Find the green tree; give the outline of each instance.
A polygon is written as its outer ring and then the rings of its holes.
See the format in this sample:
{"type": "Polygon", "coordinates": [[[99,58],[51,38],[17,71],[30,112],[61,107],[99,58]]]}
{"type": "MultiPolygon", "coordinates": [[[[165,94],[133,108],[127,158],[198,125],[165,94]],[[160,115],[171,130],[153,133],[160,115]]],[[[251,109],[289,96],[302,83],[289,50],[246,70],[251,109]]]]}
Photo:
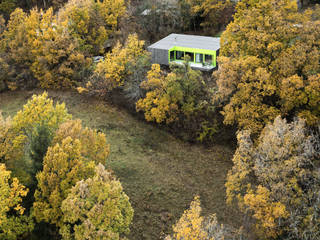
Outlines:
{"type": "Polygon", "coordinates": [[[312,11],[298,12],[296,2],[288,0],[264,0],[260,1],[247,0],[238,2],[234,21],[229,24],[221,39],[221,56],[219,60],[219,70],[214,74],[217,81],[218,91],[215,100],[225,105],[223,112],[225,124],[236,124],[242,129],[249,129],[258,134],[267,123],[273,120],[280,114],[284,117],[289,118],[298,115],[305,118],[309,124],[316,124],[320,117],[319,106],[314,103],[319,101],[319,90],[320,56],[319,52],[320,22],[312,20],[312,11]]]}
{"type": "Polygon", "coordinates": [[[114,178],[110,172],[106,170],[102,164],[100,164],[96,167],[94,177],[79,181],[71,190],[67,197],[62,203],[61,207],[63,214],[63,225],[60,230],[63,239],[77,239],[75,240],[94,239],[122,239],[120,237],[129,232],[129,227],[133,217],[133,210],[129,202],[128,196],[124,193],[120,182],[114,178]]]}
{"type": "Polygon", "coordinates": [[[30,137],[30,148],[29,153],[34,165],[33,170],[34,174],[38,173],[37,172],[42,170],[42,165],[43,159],[47,151],[47,150],[51,143],[53,136],[51,135],[53,135],[49,127],[45,124],[40,124],[36,126],[33,133],[30,137]]]}
{"type": "Polygon", "coordinates": [[[264,129],[256,144],[251,140],[249,131],[243,131],[238,134],[238,147],[233,158],[234,165],[228,174],[226,186],[227,190],[227,199],[229,204],[236,199],[241,211],[250,215],[256,220],[256,226],[260,239],[299,239],[303,240],[319,238],[320,220],[319,216],[320,190],[320,175],[318,169],[320,150],[320,139],[319,132],[312,133],[308,128],[304,120],[297,119],[291,123],[288,123],[280,117],[276,117],[273,124],[268,124],[264,129]]]}
{"type": "Polygon", "coordinates": [[[0,176],[1,174],[0,183],[0,238],[3,239],[14,240],[20,237],[24,234],[32,231],[33,225],[32,218],[26,215],[24,207],[21,205],[24,197],[28,194],[28,189],[19,183],[19,179],[11,177],[11,172],[6,170],[5,164],[0,164],[0,176]]]}

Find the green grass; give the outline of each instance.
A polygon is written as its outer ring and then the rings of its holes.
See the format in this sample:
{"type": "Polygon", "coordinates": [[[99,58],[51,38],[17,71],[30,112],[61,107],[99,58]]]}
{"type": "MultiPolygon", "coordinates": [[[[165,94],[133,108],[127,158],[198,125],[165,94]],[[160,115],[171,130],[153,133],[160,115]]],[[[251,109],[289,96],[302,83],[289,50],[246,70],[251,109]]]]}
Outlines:
{"type": "MultiPolygon", "coordinates": [[[[195,195],[200,194],[204,214],[217,213],[218,219],[223,223],[236,226],[240,220],[239,213],[225,204],[225,190],[224,185],[227,171],[232,167],[231,159],[234,150],[229,146],[215,145],[208,147],[186,143],[175,138],[165,131],[137,119],[125,111],[100,100],[83,96],[73,92],[61,92],[49,91],[49,96],[56,101],[65,102],[70,113],[76,118],[80,118],[86,126],[99,129],[106,133],[111,150],[107,164],[121,181],[124,188],[129,197],[135,212],[134,218],[129,239],[139,240],[150,239],[161,239],[171,231],[173,225],[189,205],[195,195]]],[[[13,116],[34,93],[41,93],[40,89],[33,91],[25,91],[9,92],[0,94],[0,108],[5,116],[13,116]]]]}

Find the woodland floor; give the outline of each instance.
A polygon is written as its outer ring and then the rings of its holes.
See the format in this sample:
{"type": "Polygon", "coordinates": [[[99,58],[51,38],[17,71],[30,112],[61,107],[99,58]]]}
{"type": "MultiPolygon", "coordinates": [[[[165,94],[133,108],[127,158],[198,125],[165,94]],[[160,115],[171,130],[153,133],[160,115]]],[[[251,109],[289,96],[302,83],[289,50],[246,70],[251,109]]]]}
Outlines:
{"type": "MultiPolygon", "coordinates": [[[[239,212],[225,205],[225,189],[224,185],[228,169],[232,166],[231,158],[234,150],[232,146],[222,145],[213,145],[209,147],[184,142],[175,138],[165,131],[138,119],[124,110],[98,99],[85,97],[73,92],[63,92],[49,91],[49,95],[54,101],[65,102],[68,109],[74,118],[80,118],[86,126],[98,129],[106,133],[111,151],[106,165],[111,168],[122,183],[125,191],[128,195],[135,212],[134,218],[129,239],[136,240],[162,239],[166,234],[171,232],[173,225],[189,205],[195,195],[200,195],[203,210],[203,214],[216,213],[221,223],[236,225],[239,220],[239,212]]],[[[32,91],[21,91],[0,93],[0,108],[4,116],[13,115],[20,109],[34,93],[42,93],[41,89],[32,91]]]]}

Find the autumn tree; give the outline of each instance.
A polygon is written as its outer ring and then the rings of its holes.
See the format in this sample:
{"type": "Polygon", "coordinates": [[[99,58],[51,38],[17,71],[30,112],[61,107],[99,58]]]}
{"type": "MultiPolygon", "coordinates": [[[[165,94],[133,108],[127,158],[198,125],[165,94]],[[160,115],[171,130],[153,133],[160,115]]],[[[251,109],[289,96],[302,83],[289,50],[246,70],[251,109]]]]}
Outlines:
{"type": "Polygon", "coordinates": [[[209,217],[205,217],[201,216],[202,209],[200,205],[200,200],[199,196],[196,196],[190,205],[189,209],[185,210],[183,214],[176,224],[173,227],[174,234],[172,236],[168,236],[164,239],[166,240],[217,240],[234,239],[232,240],[241,239],[245,239],[242,235],[241,231],[233,230],[230,228],[218,223],[217,218],[215,214],[210,215],[209,217]]]}
{"type": "Polygon", "coordinates": [[[29,193],[27,188],[20,184],[19,179],[11,177],[11,172],[6,170],[5,164],[0,164],[0,222],[0,238],[3,239],[14,240],[20,237],[24,234],[32,231],[33,225],[32,218],[25,214],[25,208],[21,205],[24,197],[29,193]]]}
{"type": "Polygon", "coordinates": [[[98,130],[91,129],[87,127],[83,128],[81,120],[77,119],[78,120],[70,120],[65,122],[61,124],[59,128],[55,133],[53,140],[52,145],[59,143],[61,143],[64,138],[70,137],[74,140],[79,140],[81,145],[81,153],[84,158],[93,160],[97,163],[105,164],[107,158],[109,154],[109,146],[106,141],[106,135],[103,133],[96,131],[98,130]]]}
{"type": "Polygon", "coordinates": [[[67,197],[62,203],[61,207],[63,215],[63,225],[60,230],[60,233],[64,239],[74,239],[79,240],[92,239],[123,239],[120,237],[129,232],[129,226],[133,217],[133,210],[129,202],[128,196],[124,193],[120,182],[114,178],[110,172],[104,168],[103,164],[99,164],[95,169],[95,173],[93,177],[77,182],[67,197]]]}
{"type": "Polygon", "coordinates": [[[63,214],[61,208],[62,201],[67,197],[73,187],[78,181],[92,177],[94,174],[95,165],[99,163],[105,164],[109,151],[104,134],[91,130],[87,128],[83,129],[79,120],[64,122],[56,132],[51,147],[49,147],[43,161],[43,170],[37,174],[38,187],[35,193],[35,202],[33,203],[34,215],[38,222],[43,221],[61,227],[63,214]]]}
{"type": "Polygon", "coordinates": [[[218,91],[215,100],[224,106],[223,114],[225,124],[235,124],[242,129],[249,129],[258,134],[265,125],[279,115],[291,119],[296,115],[305,118],[310,125],[315,124],[319,119],[320,111],[314,102],[319,102],[319,79],[320,67],[319,63],[320,57],[319,50],[320,22],[312,20],[312,14],[310,10],[299,14],[295,1],[285,0],[278,1],[272,0],[254,1],[249,0],[245,1],[239,1],[233,22],[229,24],[221,39],[221,46],[219,62],[219,70],[214,75],[217,81],[218,91]]]}
{"type": "Polygon", "coordinates": [[[141,98],[136,104],[137,111],[143,111],[146,121],[154,121],[159,124],[164,123],[168,125],[177,125],[183,126],[185,130],[193,132],[193,140],[198,137],[202,140],[206,137],[213,135],[217,130],[216,120],[215,118],[216,112],[213,106],[210,105],[210,90],[206,85],[202,77],[201,72],[191,69],[187,62],[183,66],[176,65],[172,65],[171,68],[172,71],[166,75],[160,68],[160,65],[156,64],[152,65],[152,69],[148,72],[147,79],[140,85],[146,92],[145,97],[141,98]]]}
{"type": "Polygon", "coordinates": [[[304,120],[298,119],[290,123],[278,116],[272,124],[268,124],[264,129],[256,144],[253,144],[249,131],[243,131],[238,134],[238,147],[233,158],[234,167],[228,173],[226,186],[227,190],[227,199],[228,203],[236,201],[243,212],[251,215],[256,221],[256,228],[260,239],[299,239],[303,240],[319,238],[320,221],[319,216],[320,190],[319,186],[320,180],[319,170],[320,144],[319,128],[316,133],[309,130],[304,120]]]}
{"type": "Polygon", "coordinates": [[[67,26],[57,22],[57,19],[51,8],[45,12],[32,10],[29,19],[34,15],[34,17],[39,24],[36,35],[32,42],[33,52],[35,56],[34,62],[32,63],[31,68],[35,78],[39,81],[40,86],[44,88],[52,88],[56,89],[77,87],[88,70],[92,60],[87,58],[80,52],[78,41],[71,36],[67,29],[67,26]]]}
{"type": "Polygon", "coordinates": [[[131,34],[128,38],[124,46],[123,46],[118,42],[111,52],[107,53],[104,59],[97,64],[94,76],[86,83],[85,88],[82,87],[78,88],[78,92],[87,91],[99,95],[104,95],[108,92],[116,88],[130,88],[134,91],[143,79],[145,73],[150,65],[149,54],[144,48],[144,41],[138,39],[137,34],[131,34]],[[130,87],[131,84],[135,85],[130,87]]]}
{"type": "Polygon", "coordinates": [[[27,21],[28,15],[24,13],[22,9],[17,8],[10,16],[10,20],[8,22],[6,30],[3,33],[1,40],[1,45],[0,66],[2,71],[0,73],[1,77],[0,78],[4,80],[9,89],[13,90],[19,87],[26,88],[34,85],[35,84],[32,72],[30,68],[34,60],[32,42],[36,35],[36,29],[38,25],[36,22],[32,21],[32,24],[27,24],[31,21],[27,21]]]}
{"type": "Polygon", "coordinates": [[[12,13],[6,30],[1,41],[2,51],[0,65],[3,70],[1,74],[0,78],[5,80],[6,85],[11,89],[33,87],[38,84],[44,88],[69,88],[76,87],[85,75],[88,70],[92,60],[87,58],[80,52],[79,43],[69,33],[66,25],[58,24],[57,19],[51,8],[46,11],[34,9],[28,14],[23,12],[20,8],[12,13]]]}
{"type": "Polygon", "coordinates": [[[116,32],[119,18],[124,16],[126,9],[125,2],[122,0],[101,0],[97,1],[91,0],[69,0],[67,4],[59,11],[58,15],[60,24],[67,26],[71,35],[80,42],[80,47],[82,51],[86,53],[86,55],[100,55],[105,53],[106,42],[116,32]]]}
{"type": "MultiPolygon", "coordinates": [[[[40,95],[35,95],[24,105],[23,110],[19,111],[13,118],[11,122],[6,122],[7,130],[4,134],[3,141],[0,142],[0,158],[3,158],[8,168],[12,171],[14,176],[19,178],[24,185],[34,184],[35,179],[32,177],[36,172],[37,167],[34,166],[41,164],[36,161],[36,163],[32,157],[35,153],[32,144],[30,150],[30,142],[39,134],[38,130],[43,127],[47,127],[47,133],[49,138],[54,133],[61,123],[71,118],[71,115],[68,114],[64,104],[58,104],[54,105],[52,100],[48,98],[47,92],[40,95]]],[[[41,150],[45,152],[46,148],[41,150]]]]}

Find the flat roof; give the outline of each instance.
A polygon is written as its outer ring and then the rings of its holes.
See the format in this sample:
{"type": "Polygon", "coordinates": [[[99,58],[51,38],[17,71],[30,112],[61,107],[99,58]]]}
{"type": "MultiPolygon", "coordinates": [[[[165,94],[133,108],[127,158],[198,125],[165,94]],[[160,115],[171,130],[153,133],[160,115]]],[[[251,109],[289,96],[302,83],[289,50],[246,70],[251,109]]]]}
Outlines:
{"type": "Polygon", "coordinates": [[[194,35],[179,34],[175,34],[173,33],[151,45],[147,48],[152,48],[168,50],[173,47],[175,46],[192,48],[201,49],[212,50],[217,51],[220,47],[220,38],[218,37],[210,37],[194,35]]]}

